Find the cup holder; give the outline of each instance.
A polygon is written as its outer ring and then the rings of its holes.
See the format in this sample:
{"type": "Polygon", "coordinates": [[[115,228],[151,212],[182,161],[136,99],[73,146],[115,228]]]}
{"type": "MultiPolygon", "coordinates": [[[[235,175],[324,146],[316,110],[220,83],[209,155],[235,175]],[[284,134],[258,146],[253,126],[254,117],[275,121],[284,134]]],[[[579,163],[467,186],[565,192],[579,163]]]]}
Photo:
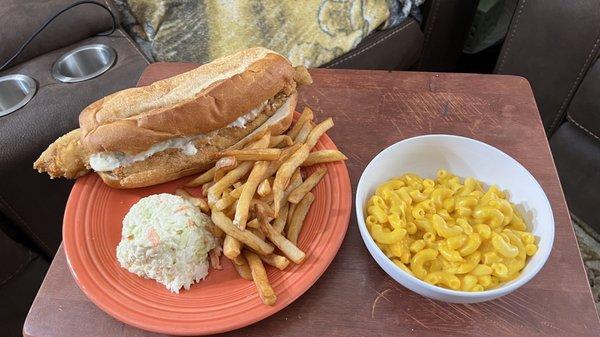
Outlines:
{"type": "Polygon", "coordinates": [[[37,89],[37,84],[31,77],[20,74],[15,74],[6,76],[0,77],[0,117],[7,115],[19,109],[28,103],[35,94],[37,89]]]}
{"type": "Polygon", "coordinates": [[[70,51],[59,58],[54,64],[52,68],[52,74],[55,79],[61,82],[70,83],[80,82],[94,78],[106,72],[114,63],[116,58],[116,54],[115,50],[107,45],[101,44],[92,44],[82,46],[70,51]]]}

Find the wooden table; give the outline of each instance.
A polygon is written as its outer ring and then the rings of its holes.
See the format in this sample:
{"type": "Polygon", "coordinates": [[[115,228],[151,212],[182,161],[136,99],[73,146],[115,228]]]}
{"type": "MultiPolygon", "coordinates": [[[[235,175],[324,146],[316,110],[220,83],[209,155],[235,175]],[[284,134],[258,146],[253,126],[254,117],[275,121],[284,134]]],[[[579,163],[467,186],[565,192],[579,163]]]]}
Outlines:
{"type": "MultiPolygon", "coordinates": [[[[549,197],[556,219],[556,234],[553,251],[546,265],[533,280],[511,295],[486,303],[470,305],[456,305],[429,300],[402,287],[384,273],[364,248],[353,213],[346,238],[336,258],[323,276],[309,291],[288,307],[272,317],[228,335],[235,336],[382,336],[399,335],[422,336],[446,335],[467,336],[598,336],[600,326],[565,202],[550,151],[529,84],[524,78],[510,76],[315,69],[311,72],[315,82],[311,87],[302,88],[298,110],[307,105],[317,112],[318,119],[333,115],[336,125],[328,134],[349,158],[347,162],[354,190],[365,165],[383,148],[402,139],[423,134],[442,133],[462,135],[480,140],[497,147],[517,159],[536,177],[549,197]]],[[[127,326],[112,318],[93,305],[77,287],[69,271],[61,248],[56,256],[26,320],[24,330],[25,336],[148,336],[152,334],[127,326]]],[[[191,68],[182,64],[151,64],[142,76],[141,83],[146,84],[191,68]]]]}

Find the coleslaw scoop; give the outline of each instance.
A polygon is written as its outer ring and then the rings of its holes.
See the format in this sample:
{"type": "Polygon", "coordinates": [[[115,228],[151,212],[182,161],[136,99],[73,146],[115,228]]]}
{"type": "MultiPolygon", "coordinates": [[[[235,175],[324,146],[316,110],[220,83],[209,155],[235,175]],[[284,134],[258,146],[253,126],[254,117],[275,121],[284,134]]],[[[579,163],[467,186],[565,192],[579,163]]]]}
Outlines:
{"type": "Polygon", "coordinates": [[[193,283],[198,282],[207,276],[209,267],[208,252],[217,245],[217,241],[212,235],[208,227],[211,220],[196,207],[186,200],[179,196],[164,193],[146,197],[134,204],[123,219],[122,238],[116,249],[117,258],[121,266],[130,272],[144,278],[153,279],[162,284],[169,290],[177,294],[182,287],[188,290],[193,283]]]}

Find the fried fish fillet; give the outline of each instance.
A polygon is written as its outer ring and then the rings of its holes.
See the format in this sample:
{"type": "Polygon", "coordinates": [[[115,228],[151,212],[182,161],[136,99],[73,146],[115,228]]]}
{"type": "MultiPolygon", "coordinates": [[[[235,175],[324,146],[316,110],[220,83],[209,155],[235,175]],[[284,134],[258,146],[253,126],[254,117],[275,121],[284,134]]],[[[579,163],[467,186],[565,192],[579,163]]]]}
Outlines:
{"type": "Polygon", "coordinates": [[[86,174],[90,171],[88,160],[89,155],[86,150],[82,145],[81,140],[81,129],[75,129],[60,137],[47,148],[34,163],[33,167],[40,172],[47,172],[51,178],[63,177],[73,179],[86,174]]]}

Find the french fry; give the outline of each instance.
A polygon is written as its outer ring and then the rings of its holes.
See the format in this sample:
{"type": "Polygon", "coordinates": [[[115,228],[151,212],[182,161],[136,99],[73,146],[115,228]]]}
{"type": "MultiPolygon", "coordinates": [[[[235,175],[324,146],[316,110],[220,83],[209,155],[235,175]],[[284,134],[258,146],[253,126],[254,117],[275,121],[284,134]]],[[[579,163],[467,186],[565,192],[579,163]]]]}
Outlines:
{"type": "Polygon", "coordinates": [[[289,195],[293,192],[293,190],[300,186],[303,182],[302,175],[300,169],[296,169],[294,173],[290,179],[290,181],[287,186],[284,193],[283,198],[284,201],[288,199],[289,195]]]}
{"type": "Polygon", "coordinates": [[[235,259],[231,260],[234,267],[240,276],[244,279],[251,281],[253,280],[251,270],[246,259],[243,255],[244,254],[237,256],[235,259]]]}
{"type": "Polygon", "coordinates": [[[243,189],[244,183],[238,182],[239,183],[238,186],[235,186],[234,184],[235,189],[230,193],[230,195],[237,199],[239,199],[241,195],[241,193],[243,189]]]}
{"type": "Polygon", "coordinates": [[[228,235],[236,239],[250,248],[257,252],[261,254],[269,254],[273,252],[274,248],[272,245],[262,240],[255,235],[250,232],[246,230],[241,230],[236,226],[233,223],[224,213],[219,211],[213,210],[211,216],[214,223],[220,228],[228,235]]]}
{"type": "Polygon", "coordinates": [[[294,139],[294,143],[305,143],[309,135],[313,128],[313,127],[310,121],[304,123],[298,134],[294,139]]]}
{"type": "Polygon", "coordinates": [[[260,227],[259,223],[257,218],[255,218],[253,219],[247,223],[247,227],[250,228],[254,228],[259,229],[260,227]]]}
{"type": "Polygon", "coordinates": [[[235,258],[240,255],[242,247],[243,247],[240,241],[236,240],[236,239],[229,235],[226,235],[223,244],[223,254],[228,258],[233,260],[235,258]]]}
{"type": "Polygon", "coordinates": [[[190,202],[195,206],[199,208],[202,212],[207,213],[210,211],[207,201],[201,198],[198,198],[193,196],[186,191],[182,189],[176,189],[175,194],[185,199],[190,202]]]}
{"type": "Polygon", "coordinates": [[[235,158],[239,161],[247,161],[249,160],[256,161],[260,160],[265,161],[273,161],[278,159],[281,154],[282,150],[273,148],[258,148],[254,149],[228,150],[222,152],[217,155],[223,158],[231,157],[235,158]]]}
{"type": "Polygon", "coordinates": [[[275,136],[272,136],[270,140],[269,147],[271,148],[275,148],[283,146],[290,146],[293,144],[293,140],[290,136],[286,135],[279,135],[275,136]]]}
{"type": "Polygon", "coordinates": [[[248,218],[248,214],[250,209],[250,204],[262,177],[268,168],[270,162],[264,161],[257,161],[254,165],[246,182],[244,183],[242,191],[236,207],[235,216],[233,222],[239,229],[245,229],[248,218]]]}
{"type": "Polygon", "coordinates": [[[217,210],[222,211],[226,209],[234,203],[234,202],[238,199],[233,196],[232,196],[231,192],[224,191],[221,198],[213,205],[213,208],[217,210]]]}
{"type": "Polygon", "coordinates": [[[269,146],[270,142],[271,135],[269,131],[255,141],[250,143],[243,148],[246,149],[251,149],[266,148],[269,146]]]}
{"type": "Polygon", "coordinates": [[[249,161],[247,162],[243,162],[235,168],[227,173],[223,178],[216,182],[207,190],[207,194],[208,200],[209,205],[214,205],[218,200],[225,189],[241,179],[244,176],[251,170],[254,164],[254,163],[249,161]]]}
{"type": "Polygon", "coordinates": [[[194,203],[193,199],[200,199],[195,197],[182,188],[179,188],[175,190],[175,194],[187,200],[193,204],[194,203]]]}
{"type": "Polygon", "coordinates": [[[217,181],[221,179],[225,174],[227,172],[231,170],[237,166],[238,164],[236,157],[232,156],[227,156],[219,159],[215,164],[214,182],[215,181],[217,181]]]}
{"type": "MultiPolygon", "coordinates": [[[[284,193],[283,200],[287,201],[287,198],[292,191],[296,188],[303,182],[302,177],[301,171],[297,168],[296,170],[290,179],[290,182],[284,193]]],[[[286,221],[285,220],[284,226],[284,230],[282,230],[282,233],[285,229],[285,231],[291,220],[291,218],[296,207],[296,204],[289,204],[289,208],[286,221]]]]}
{"type": "Polygon", "coordinates": [[[280,270],[284,270],[288,266],[290,262],[286,257],[276,254],[269,254],[267,255],[258,255],[261,260],[265,263],[274,267],[280,270]]]}
{"type": "Polygon", "coordinates": [[[208,193],[208,189],[214,185],[215,183],[213,180],[202,185],[201,190],[201,192],[202,196],[206,197],[208,193]]]}
{"type": "Polygon", "coordinates": [[[290,185],[294,185],[296,187],[300,185],[303,181],[302,173],[299,168],[297,168],[292,175],[292,176],[290,179],[290,185]]]}
{"type": "Polygon", "coordinates": [[[261,206],[264,210],[266,215],[270,218],[275,218],[273,209],[269,204],[262,200],[258,199],[252,199],[251,204],[251,209],[256,209],[256,205],[260,204],[261,206]]]}
{"type": "Polygon", "coordinates": [[[269,282],[266,271],[260,258],[254,253],[245,249],[243,253],[246,258],[250,267],[253,280],[257,289],[259,296],[264,304],[269,305],[274,305],[276,301],[276,295],[274,291],[269,282]]]}
{"type": "Polygon", "coordinates": [[[325,168],[319,168],[289,194],[287,200],[292,203],[295,204],[299,203],[307,193],[311,191],[319,182],[323,178],[327,171],[325,168]]]}
{"type": "Polygon", "coordinates": [[[285,229],[281,232],[283,233],[283,232],[287,233],[289,226],[292,220],[293,215],[297,206],[297,204],[295,204],[287,203],[289,204],[289,208],[287,216],[287,219],[284,228],[285,229]]]}
{"type": "Polygon", "coordinates": [[[214,167],[206,171],[196,178],[184,185],[187,187],[196,187],[204,184],[214,179],[215,168],[214,167]]]}
{"type": "Polygon", "coordinates": [[[314,195],[309,191],[297,205],[293,213],[289,226],[287,230],[287,237],[293,244],[297,245],[298,238],[304,222],[305,217],[309,210],[311,205],[314,200],[314,195]]]}
{"type": "MultiPolygon", "coordinates": [[[[282,233],[285,227],[290,207],[290,204],[286,201],[283,206],[282,206],[278,215],[274,220],[272,225],[275,230],[279,233],[282,233]]],[[[258,220],[257,223],[258,225],[258,220]]]]}
{"type": "Polygon", "coordinates": [[[282,200],[284,196],[284,191],[288,184],[290,179],[294,172],[307,157],[309,152],[308,146],[304,144],[285,162],[281,166],[277,172],[273,184],[272,189],[274,197],[274,205],[275,217],[277,217],[282,200]]]}
{"type": "Polygon", "coordinates": [[[257,190],[257,194],[262,197],[263,197],[271,193],[271,185],[268,179],[265,179],[258,185],[257,190]]]}
{"type": "Polygon", "coordinates": [[[308,121],[312,121],[314,117],[314,113],[313,112],[310,108],[306,107],[305,107],[301,115],[297,121],[291,129],[287,134],[291,139],[295,139],[298,134],[302,128],[304,124],[308,121]]]}
{"type": "Polygon", "coordinates": [[[262,239],[263,240],[265,240],[265,235],[260,229],[256,228],[248,228],[248,230],[258,237],[262,239]]]}
{"type": "MultiPolygon", "coordinates": [[[[205,212],[210,211],[214,232],[218,232],[223,240],[223,254],[231,260],[235,269],[242,278],[254,281],[260,297],[264,304],[273,305],[277,297],[268,279],[264,264],[283,270],[292,262],[300,265],[306,258],[306,254],[296,246],[304,220],[314,200],[314,195],[310,192],[326,174],[326,169],[320,167],[304,181],[299,167],[348,159],[338,150],[327,150],[310,152],[320,138],[333,124],[331,117],[315,125],[313,111],[306,107],[299,119],[286,134],[272,136],[269,132],[257,134],[253,139],[216,154],[218,159],[214,167],[189,182],[186,186],[202,186],[202,192],[206,199],[196,198],[184,190],[176,190],[177,194],[188,200],[205,212]],[[274,254],[276,247],[280,253],[274,254]]],[[[210,252],[210,261],[214,269],[219,267],[217,250],[210,252]]]]}
{"type": "Polygon", "coordinates": [[[330,117],[315,126],[310,132],[305,142],[308,146],[310,151],[316,144],[321,136],[329,129],[334,126],[334,124],[332,118],[330,117]]]}
{"type": "Polygon", "coordinates": [[[216,270],[221,270],[223,269],[220,263],[221,249],[221,247],[215,247],[209,251],[209,256],[211,267],[216,270]]]}
{"type": "Polygon", "coordinates": [[[209,230],[213,235],[215,237],[219,239],[219,240],[223,240],[225,235],[225,233],[218,227],[211,222],[207,224],[209,226],[207,226],[209,230]]]}
{"type": "Polygon", "coordinates": [[[229,260],[233,262],[233,263],[239,265],[243,265],[244,263],[245,257],[244,259],[243,254],[241,254],[236,257],[232,259],[229,260]]]}
{"type": "MultiPolygon", "coordinates": [[[[228,218],[233,219],[233,218],[235,215],[235,210],[237,206],[237,198],[234,202],[234,203],[224,210],[223,211],[227,216],[228,218]]],[[[211,213],[213,210],[215,209],[211,209],[211,213]]]]}
{"type": "Polygon", "coordinates": [[[258,200],[260,200],[268,204],[272,204],[273,202],[273,195],[274,194],[270,193],[265,196],[266,197],[262,197],[258,200]]]}
{"type": "Polygon", "coordinates": [[[269,167],[263,176],[263,180],[269,178],[275,174],[281,165],[291,157],[302,145],[303,144],[295,144],[291,146],[284,149],[283,149],[282,153],[280,157],[277,161],[271,161],[269,167]]]}
{"type": "Polygon", "coordinates": [[[225,234],[220,228],[215,225],[211,223],[209,226],[209,229],[213,235],[214,236],[220,240],[224,240],[225,234]]]}
{"type": "Polygon", "coordinates": [[[296,246],[286,238],[275,230],[268,221],[268,218],[260,204],[256,206],[261,230],[278,249],[289,259],[295,263],[298,264],[302,263],[305,258],[305,253],[303,252],[296,246]]]}
{"type": "MultiPolygon", "coordinates": [[[[225,174],[225,176],[214,184],[212,187],[208,189],[208,203],[212,206],[220,197],[223,191],[228,187],[236,183],[252,169],[254,164],[251,160],[247,162],[243,162],[233,169],[225,174]]],[[[249,149],[263,148],[267,147],[270,141],[270,133],[267,133],[261,137],[261,138],[254,142],[249,145],[249,149]]]]}
{"type": "Polygon", "coordinates": [[[308,157],[305,161],[301,166],[303,167],[310,166],[321,163],[326,163],[344,160],[348,159],[343,153],[337,150],[322,150],[316,151],[310,153],[308,157]]]}
{"type": "MultiPolygon", "coordinates": [[[[302,183],[302,176],[300,170],[296,168],[296,170],[290,179],[288,186],[285,191],[283,197],[284,202],[280,209],[280,212],[273,223],[274,229],[280,233],[282,233],[285,227],[288,222],[288,218],[291,218],[291,214],[288,214],[291,208],[292,212],[296,205],[294,204],[291,205],[286,201],[290,193],[302,183]]],[[[273,196],[273,193],[268,196],[273,196]]]]}

